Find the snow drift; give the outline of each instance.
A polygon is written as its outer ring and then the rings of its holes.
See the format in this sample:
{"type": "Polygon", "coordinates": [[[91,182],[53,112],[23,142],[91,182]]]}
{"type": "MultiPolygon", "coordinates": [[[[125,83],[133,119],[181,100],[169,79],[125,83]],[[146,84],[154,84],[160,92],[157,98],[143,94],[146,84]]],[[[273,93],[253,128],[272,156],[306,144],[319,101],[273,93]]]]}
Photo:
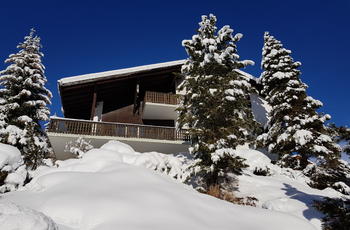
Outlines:
{"type": "Polygon", "coordinates": [[[156,153],[148,153],[143,155],[135,152],[128,146],[119,142],[110,142],[98,149],[89,150],[81,159],[73,159],[60,162],[58,168],[42,168],[37,171],[34,179],[22,191],[12,192],[4,195],[0,202],[14,202],[20,205],[26,206],[41,212],[50,217],[63,229],[80,229],[84,230],[121,229],[125,230],[146,229],[172,229],[176,230],[183,229],[231,229],[250,230],[297,229],[310,230],[315,228],[302,218],[283,213],[251,207],[238,206],[197,192],[191,188],[166,176],[146,168],[162,165],[153,163],[163,157],[178,163],[182,161],[175,157],[156,153]]]}

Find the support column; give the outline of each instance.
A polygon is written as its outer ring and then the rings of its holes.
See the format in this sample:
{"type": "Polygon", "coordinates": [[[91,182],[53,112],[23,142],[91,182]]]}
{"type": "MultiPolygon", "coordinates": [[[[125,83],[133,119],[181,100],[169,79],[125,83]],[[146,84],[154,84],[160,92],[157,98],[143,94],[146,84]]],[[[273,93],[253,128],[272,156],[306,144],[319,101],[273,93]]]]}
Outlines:
{"type": "Polygon", "coordinates": [[[140,85],[139,83],[139,79],[137,79],[135,90],[134,96],[134,100],[133,115],[134,113],[134,116],[137,111],[139,115],[140,100],[139,89],[140,85]]]}
{"type": "Polygon", "coordinates": [[[97,96],[97,92],[96,88],[97,88],[95,84],[93,91],[93,94],[91,112],[90,120],[94,120],[93,119],[95,115],[96,105],[97,96]]]}

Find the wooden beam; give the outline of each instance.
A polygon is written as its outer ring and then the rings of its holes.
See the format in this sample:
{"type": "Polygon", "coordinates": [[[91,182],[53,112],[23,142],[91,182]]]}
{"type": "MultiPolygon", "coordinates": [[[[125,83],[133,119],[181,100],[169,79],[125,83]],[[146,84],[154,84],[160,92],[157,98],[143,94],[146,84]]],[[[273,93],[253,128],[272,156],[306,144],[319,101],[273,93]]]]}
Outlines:
{"type": "Polygon", "coordinates": [[[94,87],[93,99],[92,102],[91,113],[90,120],[93,120],[95,113],[96,105],[97,95],[96,84],[94,87]]]}

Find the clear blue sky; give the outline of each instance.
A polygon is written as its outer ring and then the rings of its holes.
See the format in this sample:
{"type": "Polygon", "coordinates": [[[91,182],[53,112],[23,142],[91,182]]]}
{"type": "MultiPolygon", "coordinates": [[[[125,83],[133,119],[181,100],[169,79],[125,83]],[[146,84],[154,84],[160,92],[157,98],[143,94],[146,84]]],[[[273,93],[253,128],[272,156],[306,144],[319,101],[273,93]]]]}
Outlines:
{"type": "MultiPolygon", "coordinates": [[[[237,32],[243,33],[244,37],[238,44],[238,50],[241,58],[254,60],[257,64],[244,70],[256,76],[260,75],[261,50],[263,43],[263,32],[268,31],[284,43],[285,47],[292,50],[294,59],[302,62],[302,80],[309,85],[309,94],[325,103],[321,111],[332,114],[332,121],[340,125],[350,125],[350,4],[349,0],[316,1],[312,0],[302,0],[284,1],[264,0],[237,1],[233,0],[191,1],[86,1],[0,1],[0,26],[1,30],[0,57],[2,63],[8,55],[17,51],[15,47],[34,26],[42,40],[46,73],[49,81],[48,87],[53,93],[52,114],[56,113],[60,115],[60,102],[56,81],[62,77],[168,61],[186,58],[186,54],[181,44],[181,40],[190,38],[196,31],[201,15],[212,13],[218,17],[218,27],[228,24],[237,32]]],[[[0,68],[5,68],[6,64],[0,64],[0,68]]]]}

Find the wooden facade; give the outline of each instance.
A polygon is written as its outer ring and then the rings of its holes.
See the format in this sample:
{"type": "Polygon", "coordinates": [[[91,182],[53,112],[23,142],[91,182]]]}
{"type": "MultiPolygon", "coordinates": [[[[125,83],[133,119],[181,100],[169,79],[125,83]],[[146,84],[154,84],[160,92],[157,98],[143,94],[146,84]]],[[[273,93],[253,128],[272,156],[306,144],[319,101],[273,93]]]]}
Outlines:
{"type": "MultiPolygon", "coordinates": [[[[93,120],[96,114],[96,106],[98,102],[103,102],[102,121],[111,122],[145,124],[142,117],[143,107],[145,102],[162,103],[175,105],[179,102],[175,95],[176,89],[176,82],[179,77],[176,73],[180,72],[181,65],[176,65],[153,70],[142,71],[132,74],[126,74],[92,82],[81,83],[72,85],[59,85],[59,89],[65,118],[88,120],[93,120]]],[[[158,125],[163,126],[164,122],[160,121],[158,125]]]]}

